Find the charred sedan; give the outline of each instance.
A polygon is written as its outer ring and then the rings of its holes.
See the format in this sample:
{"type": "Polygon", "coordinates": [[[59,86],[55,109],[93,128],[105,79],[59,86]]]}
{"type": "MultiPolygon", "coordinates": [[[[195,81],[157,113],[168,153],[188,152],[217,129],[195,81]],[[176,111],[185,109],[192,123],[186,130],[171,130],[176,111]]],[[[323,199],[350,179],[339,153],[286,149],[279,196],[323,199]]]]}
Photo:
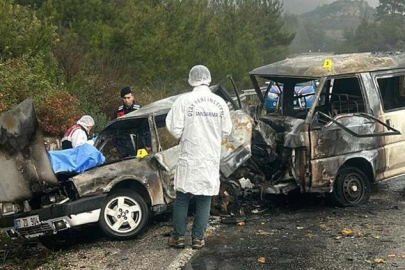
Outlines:
{"type": "MultiPolygon", "coordinates": [[[[178,153],[177,141],[169,135],[165,127],[165,118],[177,96],[155,102],[111,122],[100,133],[95,146],[105,155],[106,163],[77,175],[60,173],[54,174],[46,152],[31,100],[27,100],[12,110],[0,115],[0,200],[3,204],[3,208],[0,226],[10,237],[20,237],[27,238],[38,237],[45,246],[54,249],[62,248],[72,240],[68,233],[74,228],[87,224],[97,223],[107,236],[120,240],[129,239],[141,234],[147,225],[150,217],[167,211],[175,199],[175,192],[173,188],[173,175],[178,153]],[[137,155],[138,151],[144,151],[145,142],[152,146],[148,156],[137,155]]],[[[240,109],[240,104],[235,102],[221,84],[211,87],[212,91],[220,95],[228,101],[234,126],[233,132],[222,145],[221,172],[226,178],[251,157],[250,139],[254,120],[240,109]]]]}

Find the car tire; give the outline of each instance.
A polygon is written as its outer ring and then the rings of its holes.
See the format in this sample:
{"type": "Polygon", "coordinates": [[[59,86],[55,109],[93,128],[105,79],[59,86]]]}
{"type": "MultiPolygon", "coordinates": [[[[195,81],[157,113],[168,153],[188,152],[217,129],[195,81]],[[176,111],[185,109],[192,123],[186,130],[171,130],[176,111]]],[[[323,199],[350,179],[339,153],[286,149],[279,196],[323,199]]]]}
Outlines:
{"type": "Polygon", "coordinates": [[[353,167],[347,166],[341,168],[338,172],[334,184],[333,192],[327,195],[330,202],[338,206],[346,207],[349,206],[358,206],[368,202],[370,197],[371,189],[370,182],[364,173],[360,170],[353,167]]]}
{"type": "Polygon", "coordinates": [[[103,232],[109,237],[118,240],[124,240],[131,239],[141,234],[147,226],[150,214],[149,209],[144,199],[137,193],[133,191],[121,189],[117,189],[107,196],[102,207],[99,220],[99,224],[103,232]]]}
{"type": "Polygon", "coordinates": [[[70,247],[76,243],[76,237],[72,235],[71,235],[69,231],[64,231],[60,232],[56,233],[58,234],[52,235],[39,237],[39,240],[42,245],[48,249],[52,250],[53,251],[58,251],[66,249],[70,247]]]}

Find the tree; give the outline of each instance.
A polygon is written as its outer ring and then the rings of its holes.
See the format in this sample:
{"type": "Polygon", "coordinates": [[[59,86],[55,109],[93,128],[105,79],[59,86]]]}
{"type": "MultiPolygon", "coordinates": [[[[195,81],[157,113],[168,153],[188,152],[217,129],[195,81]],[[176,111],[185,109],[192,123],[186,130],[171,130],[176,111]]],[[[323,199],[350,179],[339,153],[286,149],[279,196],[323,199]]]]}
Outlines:
{"type": "Polygon", "coordinates": [[[403,15],[405,14],[405,0],[380,0],[380,2],[376,9],[377,11],[377,17],[380,19],[388,15],[388,16],[403,15]]]}
{"type": "Polygon", "coordinates": [[[27,79],[36,88],[42,83],[46,86],[37,92],[36,96],[47,96],[43,89],[52,90],[52,94],[67,91],[77,99],[80,109],[84,112],[96,115],[102,122],[120,102],[118,93],[120,88],[130,85],[134,90],[137,101],[143,105],[164,96],[182,92],[188,88],[187,75],[190,68],[196,64],[204,64],[211,69],[214,84],[226,75],[231,73],[239,86],[250,87],[248,72],[258,66],[284,58],[295,34],[283,32],[282,4],[280,0],[130,0],[67,0],[63,1],[41,0],[3,0],[9,5],[0,10],[1,25],[0,32],[4,38],[0,41],[0,52],[7,57],[2,60],[10,68],[12,63],[19,63],[17,58],[24,57],[20,59],[22,71],[26,78],[19,78],[17,69],[1,70],[6,77],[3,81],[13,81],[9,86],[10,93],[1,100],[8,99],[7,106],[15,102],[26,93],[36,94],[28,91],[27,79]],[[41,65],[45,68],[43,73],[37,74],[42,80],[32,80],[41,65]],[[36,65],[31,67],[26,64],[32,62],[36,65]],[[13,82],[22,88],[12,87],[13,82]],[[15,89],[16,93],[12,93],[11,89],[15,89]],[[12,51],[7,55],[6,50],[12,51]]]}

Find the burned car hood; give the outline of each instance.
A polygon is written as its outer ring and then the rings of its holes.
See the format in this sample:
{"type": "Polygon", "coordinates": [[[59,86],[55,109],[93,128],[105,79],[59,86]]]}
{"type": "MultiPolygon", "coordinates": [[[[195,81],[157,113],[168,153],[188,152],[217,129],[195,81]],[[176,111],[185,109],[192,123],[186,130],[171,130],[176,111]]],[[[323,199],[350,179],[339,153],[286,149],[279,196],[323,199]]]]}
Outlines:
{"type": "Polygon", "coordinates": [[[33,194],[41,192],[47,187],[58,183],[48,158],[43,139],[36,116],[32,99],[27,99],[12,109],[0,115],[0,202],[20,202],[31,198],[33,194]]]}
{"type": "Polygon", "coordinates": [[[123,180],[135,180],[145,184],[151,185],[156,184],[159,180],[158,170],[155,167],[151,161],[151,157],[140,159],[130,158],[107,164],[94,168],[70,178],[70,179],[74,184],[80,196],[86,196],[108,192],[115,184],[123,180]]]}

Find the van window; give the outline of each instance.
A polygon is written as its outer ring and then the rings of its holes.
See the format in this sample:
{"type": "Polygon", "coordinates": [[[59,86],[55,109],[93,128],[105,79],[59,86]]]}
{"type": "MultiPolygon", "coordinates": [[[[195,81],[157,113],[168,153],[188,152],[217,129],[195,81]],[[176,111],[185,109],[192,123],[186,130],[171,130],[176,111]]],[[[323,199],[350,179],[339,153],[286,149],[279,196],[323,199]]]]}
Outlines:
{"type": "MultiPolygon", "coordinates": [[[[321,95],[316,107],[315,111],[319,111],[324,113],[332,117],[343,114],[357,113],[362,112],[366,112],[366,109],[363,95],[361,90],[359,81],[357,77],[350,77],[348,78],[334,78],[327,80],[322,90],[321,95]]],[[[323,123],[325,124],[330,121],[327,119],[318,119],[319,123],[323,123]]]]}
{"type": "Polygon", "coordinates": [[[346,113],[352,113],[365,112],[364,98],[361,91],[359,82],[357,78],[342,78],[338,79],[331,79],[326,81],[323,91],[322,89],[321,99],[318,106],[325,106],[326,113],[333,117],[333,116],[346,113]]]}
{"type": "Polygon", "coordinates": [[[359,82],[357,78],[345,78],[341,79],[335,79],[333,83],[332,90],[330,96],[330,111],[332,117],[336,115],[347,113],[352,113],[365,112],[364,98],[363,98],[360,87],[359,82]]]}
{"type": "Polygon", "coordinates": [[[399,75],[387,78],[378,78],[377,80],[381,97],[382,97],[384,110],[391,110],[399,108],[405,108],[405,75],[399,75]]]}

